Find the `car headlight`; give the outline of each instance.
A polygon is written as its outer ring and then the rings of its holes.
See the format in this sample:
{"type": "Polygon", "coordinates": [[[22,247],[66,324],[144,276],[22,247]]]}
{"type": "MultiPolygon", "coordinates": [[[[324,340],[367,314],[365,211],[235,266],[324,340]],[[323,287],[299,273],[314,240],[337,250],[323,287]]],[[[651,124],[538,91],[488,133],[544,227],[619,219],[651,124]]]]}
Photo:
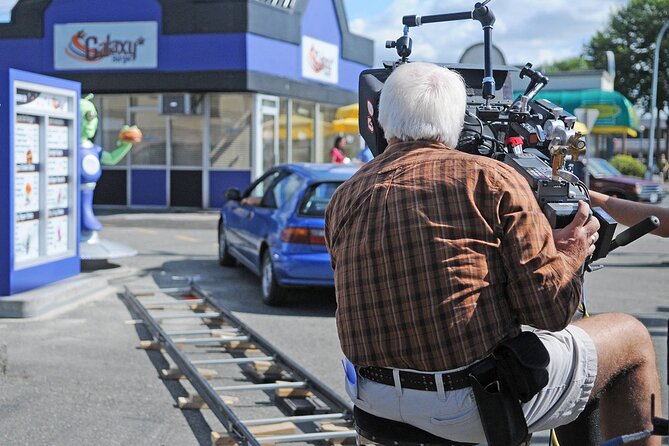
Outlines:
{"type": "Polygon", "coordinates": [[[641,194],[643,191],[643,185],[637,183],[635,186],[634,190],[636,194],[641,194]]]}

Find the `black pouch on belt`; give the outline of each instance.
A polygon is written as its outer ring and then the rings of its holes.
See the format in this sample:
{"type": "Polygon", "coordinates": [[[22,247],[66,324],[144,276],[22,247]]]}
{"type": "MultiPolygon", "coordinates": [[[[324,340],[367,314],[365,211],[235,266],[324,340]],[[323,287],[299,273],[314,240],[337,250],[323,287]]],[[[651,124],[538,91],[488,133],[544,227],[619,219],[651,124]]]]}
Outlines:
{"type": "Polygon", "coordinates": [[[519,401],[501,383],[498,377],[495,361],[493,357],[489,357],[471,367],[469,378],[473,391],[486,439],[489,446],[516,446],[526,441],[528,436],[527,425],[519,401]]]}
{"type": "Polygon", "coordinates": [[[521,402],[527,402],[548,384],[548,373],[546,368],[549,362],[549,353],[534,332],[522,332],[518,336],[500,343],[491,356],[471,367],[470,380],[487,441],[490,446],[516,446],[528,440],[527,424],[522,411],[521,402]]]}
{"type": "Polygon", "coordinates": [[[532,332],[522,332],[517,337],[502,342],[494,351],[493,355],[497,362],[497,371],[502,385],[510,390],[515,398],[526,403],[548,384],[548,373],[547,368],[550,358],[547,350],[536,334],[532,332]]]}

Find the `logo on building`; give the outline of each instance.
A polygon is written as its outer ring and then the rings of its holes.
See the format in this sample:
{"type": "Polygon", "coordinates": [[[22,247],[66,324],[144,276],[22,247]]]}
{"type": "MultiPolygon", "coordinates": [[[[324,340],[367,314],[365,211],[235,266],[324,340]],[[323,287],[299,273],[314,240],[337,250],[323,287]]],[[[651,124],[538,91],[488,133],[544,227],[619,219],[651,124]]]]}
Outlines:
{"type": "Polygon", "coordinates": [[[339,50],[338,46],[333,44],[306,36],[302,36],[302,76],[309,79],[336,84],[338,83],[338,72],[339,50]]]}
{"type": "Polygon", "coordinates": [[[70,57],[75,60],[87,62],[97,62],[105,58],[110,57],[113,61],[123,64],[136,60],[138,47],[144,44],[145,39],[141,36],[134,40],[129,40],[113,39],[109,33],[103,38],[96,35],[89,35],[83,29],[71,36],[70,44],[65,49],[65,53],[70,57]]]}
{"type": "Polygon", "coordinates": [[[156,22],[96,22],[94,23],[78,23],[58,24],[54,25],[54,69],[59,70],[157,68],[157,50],[158,42],[156,22]]]}

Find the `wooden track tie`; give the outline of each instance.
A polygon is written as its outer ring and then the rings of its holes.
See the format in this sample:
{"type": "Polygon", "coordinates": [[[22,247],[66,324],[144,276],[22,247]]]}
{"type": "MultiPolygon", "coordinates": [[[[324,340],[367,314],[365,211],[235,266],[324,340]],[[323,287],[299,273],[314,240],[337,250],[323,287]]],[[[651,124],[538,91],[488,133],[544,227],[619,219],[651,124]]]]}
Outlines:
{"type": "MultiPolygon", "coordinates": [[[[253,426],[248,427],[249,431],[256,437],[280,435],[289,435],[298,433],[298,430],[295,424],[291,422],[282,422],[273,424],[253,426]]],[[[214,446],[236,446],[237,444],[233,437],[226,433],[212,432],[211,436],[212,444],[214,446]]],[[[270,443],[262,443],[265,444],[272,444],[270,443]]]]}

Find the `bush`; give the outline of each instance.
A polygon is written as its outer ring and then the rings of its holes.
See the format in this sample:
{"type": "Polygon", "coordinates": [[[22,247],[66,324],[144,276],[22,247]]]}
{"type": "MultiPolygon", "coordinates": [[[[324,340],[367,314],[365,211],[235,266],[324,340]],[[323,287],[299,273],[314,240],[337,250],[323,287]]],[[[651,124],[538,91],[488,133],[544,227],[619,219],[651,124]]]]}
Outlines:
{"type": "Polygon", "coordinates": [[[626,175],[643,178],[646,171],[646,166],[642,162],[635,158],[630,155],[618,154],[608,161],[624,175],[626,175]]]}

